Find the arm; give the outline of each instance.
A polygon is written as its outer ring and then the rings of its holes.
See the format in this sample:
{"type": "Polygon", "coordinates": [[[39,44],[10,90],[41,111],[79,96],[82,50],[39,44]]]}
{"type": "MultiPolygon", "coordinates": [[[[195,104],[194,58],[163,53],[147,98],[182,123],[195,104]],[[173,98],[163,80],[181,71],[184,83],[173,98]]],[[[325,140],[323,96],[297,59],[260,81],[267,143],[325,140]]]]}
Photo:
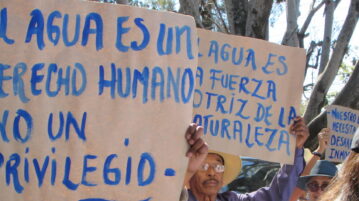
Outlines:
{"type": "MultiPolygon", "coordinates": [[[[323,155],[327,147],[329,140],[330,129],[328,128],[324,128],[319,132],[318,137],[318,148],[314,151],[323,155]]],[[[316,155],[313,155],[307,164],[302,174],[302,176],[308,175],[315,164],[319,159],[320,161],[320,157],[316,155]]]]}
{"type": "Polygon", "coordinates": [[[273,179],[269,187],[265,187],[261,188],[254,192],[246,194],[237,194],[238,200],[249,201],[261,200],[276,201],[285,201],[289,200],[293,190],[295,187],[300,174],[304,168],[304,163],[303,153],[304,153],[303,149],[298,149],[297,147],[295,155],[295,160],[294,165],[283,165],[273,179]]]}
{"type": "Polygon", "coordinates": [[[186,154],[186,155],[189,159],[189,160],[185,177],[183,186],[185,187],[189,182],[191,178],[200,167],[200,166],[205,159],[208,153],[208,147],[207,143],[200,137],[203,135],[203,129],[201,126],[197,126],[197,124],[192,123],[188,128],[186,132],[185,137],[189,146],[189,148],[186,154]]]}
{"type": "MultiPolygon", "coordinates": [[[[301,117],[297,117],[294,119],[294,123],[290,127],[290,132],[296,136],[296,147],[294,163],[293,165],[283,165],[276,175],[273,179],[269,187],[261,188],[254,192],[246,194],[237,194],[235,195],[237,199],[232,200],[251,201],[259,200],[278,201],[288,201],[296,185],[297,181],[305,166],[303,146],[305,142],[309,135],[308,129],[301,117]]],[[[231,192],[231,195],[228,195],[228,197],[234,197],[235,192],[231,192]]]]}
{"type": "MultiPolygon", "coordinates": [[[[317,149],[314,151],[322,154],[324,154],[328,144],[329,138],[330,129],[328,128],[324,128],[319,132],[318,137],[319,145],[317,149]]],[[[308,175],[315,164],[320,158],[320,157],[316,155],[312,155],[303,172],[301,175],[302,176],[308,175]]],[[[299,197],[305,193],[305,191],[304,190],[297,187],[296,187],[291,197],[290,201],[294,201],[298,200],[299,197]]]]}
{"type": "Polygon", "coordinates": [[[183,185],[183,187],[180,196],[179,201],[187,201],[188,199],[188,194],[186,186],[191,178],[200,167],[200,166],[205,159],[208,153],[208,147],[207,143],[200,137],[203,135],[203,128],[199,126],[197,126],[197,124],[192,123],[187,129],[185,134],[185,138],[188,144],[188,150],[185,155],[189,158],[187,169],[184,180],[183,185]]]}

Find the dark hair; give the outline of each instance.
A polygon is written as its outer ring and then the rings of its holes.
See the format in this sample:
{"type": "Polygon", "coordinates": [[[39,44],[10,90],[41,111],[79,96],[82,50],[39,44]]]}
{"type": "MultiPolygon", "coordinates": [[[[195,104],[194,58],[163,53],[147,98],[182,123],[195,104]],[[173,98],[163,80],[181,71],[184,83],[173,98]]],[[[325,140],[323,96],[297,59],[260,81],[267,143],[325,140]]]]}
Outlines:
{"type": "Polygon", "coordinates": [[[319,201],[331,201],[336,200],[339,196],[341,199],[339,200],[352,201],[359,201],[359,154],[355,152],[351,151],[351,152],[347,158],[343,163],[341,167],[337,176],[333,178],[332,182],[324,194],[320,197],[319,201]]]}

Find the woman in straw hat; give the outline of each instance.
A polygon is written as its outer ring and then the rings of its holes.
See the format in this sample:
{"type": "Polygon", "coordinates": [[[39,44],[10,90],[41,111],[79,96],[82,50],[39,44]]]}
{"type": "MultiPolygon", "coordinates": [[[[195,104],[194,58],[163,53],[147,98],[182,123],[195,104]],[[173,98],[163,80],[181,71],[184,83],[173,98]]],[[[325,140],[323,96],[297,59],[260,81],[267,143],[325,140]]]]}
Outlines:
{"type": "MultiPolygon", "coordinates": [[[[190,159],[185,180],[185,184],[190,184],[186,187],[190,189],[182,191],[181,200],[196,201],[273,201],[287,201],[289,198],[304,167],[303,150],[303,146],[309,135],[308,129],[302,117],[296,117],[294,120],[295,123],[291,125],[290,130],[292,134],[296,135],[296,152],[294,165],[284,165],[273,179],[271,185],[260,189],[254,192],[245,194],[240,194],[230,191],[219,194],[219,190],[225,185],[229,183],[239,174],[241,167],[241,161],[239,157],[219,152],[209,151],[208,155],[203,159],[206,154],[205,152],[198,153],[192,152],[188,155],[190,159]]],[[[195,125],[191,132],[199,132],[198,136],[202,136],[202,128],[195,125]]],[[[200,145],[194,144],[194,141],[188,141],[191,147],[197,150],[200,145]]]]}
{"type": "Polygon", "coordinates": [[[357,129],[352,141],[351,147],[351,151],[350,153],[343,163],[337,175],[329,186],[325,193],[324,192],[318,201],[358,201],[359,199],[359,129],[357,129]]]}

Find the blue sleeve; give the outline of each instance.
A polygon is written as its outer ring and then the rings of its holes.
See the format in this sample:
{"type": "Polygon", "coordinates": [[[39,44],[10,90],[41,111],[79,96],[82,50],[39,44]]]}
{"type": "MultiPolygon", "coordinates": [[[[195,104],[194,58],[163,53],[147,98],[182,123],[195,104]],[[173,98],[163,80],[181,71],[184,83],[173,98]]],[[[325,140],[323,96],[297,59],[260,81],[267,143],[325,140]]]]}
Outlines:
{"type": "Polygon", "coordinates": [[[245,194],[239,194],[232,192],[228,192],[222,195],[226,195],[227,199],[231,201],[288,201],[296,185],[298,179],[304,168],[305,164],[303,156],[305,150],[301,149],[296,149],[294,165],[283,165],[277,173],[273,179],[269,187],[265,187],[261,188],[254,192],[245,194]]]}

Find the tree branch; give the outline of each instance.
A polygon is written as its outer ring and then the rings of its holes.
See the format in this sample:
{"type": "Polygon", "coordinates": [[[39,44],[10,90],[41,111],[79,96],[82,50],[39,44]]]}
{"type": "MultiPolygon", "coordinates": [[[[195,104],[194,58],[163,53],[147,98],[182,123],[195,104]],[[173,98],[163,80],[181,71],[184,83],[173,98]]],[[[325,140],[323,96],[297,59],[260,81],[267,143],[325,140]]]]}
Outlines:
{"type": "Polygon", "coordinates": [[[229,33],[229,31],[224,20],[217,4],[216,0],[213,0],[213,2],[215,6],[215,8],[220,19],[222,23],[225,30],[225,33],[229,33]]]}
{"type": "Polygon", "coordinates": [[[284,45],[295,47],[301,46],[300,45],[300,41],[298,35],[298,26],[297,21],[299,14],[299,0],[287,0],[287,7],[286,5],[287,12],[286,10],[287,15],[286,20],[287,22],[287,26],[286,31],[283,37],[282,42],[281,44],[284,45]]]}
{"type": "Polygon", "coordinates": [[[198,27],[203,28],[204,28],[204,26],[200,18],[199,9],[198,11],[199,5],[199,4],[198,0],[180,0],[180,7],[179,11],[180,13],[193,16],[198,27]]]}
{"type": "Polygon", "coordinates": [[[332,37],[332,30],[334,14],[334,3],[332,0],[328,0],[330,1],[327,1],[325,9],[325,23],[323,40],[322,53],[320,60],[320,65],[318,73],[318,75],[322,73],[324,70],[329,58],[330,53],[332,37]]]}
{"type": "Polygon", "coordinates": [[[219,31],[223,33],[227,33],[229,32],[225,32],[225,31],[222,26],[215,21],[212,16],[208,18],[212,23],[214,23],[219,30],[219,31]]]}
{"type": "Polygon", "coordinates": [[[304,118],[306,123],[310,122],[313,118],[319,114],[324,104],[325,97],[330,87],[333,82],[341,64],[348,45],[353,33],[359,17],[359,10],[358,8],[359,0],[352,0],[350,6],[349,11],[344,24],[339,34],[337,42],[333,51],[333,53],[324,71],[320,76],[314,88],[308,103],[308,105],[304,114],[304,118]]]}
{"type": "Polygon", "coordinates": [[[311,21],[315,13],[324,5],[326,0],[323,0],[319,5],[311,10],[306,19],[301,29],[298,34],[300,38],[301,37],[305,38],[304,37],[306,30],[307,32],[307,28],[308,28],[311,21]]]}

